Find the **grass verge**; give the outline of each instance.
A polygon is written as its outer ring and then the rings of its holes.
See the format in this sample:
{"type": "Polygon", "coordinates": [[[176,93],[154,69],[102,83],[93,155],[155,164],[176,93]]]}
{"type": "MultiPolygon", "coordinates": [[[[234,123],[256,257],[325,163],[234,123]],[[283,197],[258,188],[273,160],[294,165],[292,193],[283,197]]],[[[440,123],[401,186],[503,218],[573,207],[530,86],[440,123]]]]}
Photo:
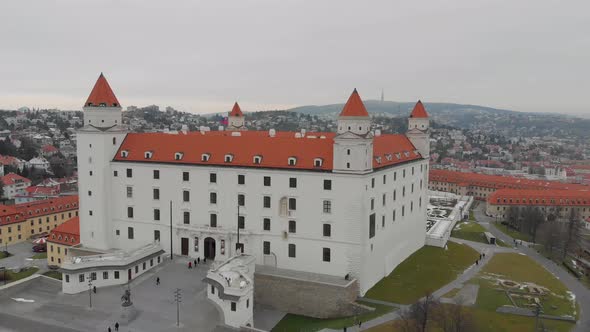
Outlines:
{"type": "MultiPolygon", "coordinates": [[[[38,271],[38,268],[34,267],[23,269],[21,271],[14,273],[16,272],[10,271],[11,270],[6,271],[6,277],[7,281],[11,282],[19,280],[28,277],[32,275],[38,271]]],[[[1,278],[3,278],[2,274],[0,274],[1,278]]]]}
{"type": "Polygon", "coordinates": [[[443,248],[424,246],[398,265],[392,273],[380,281],[366,293],[365,297],[374,299],[403,304],[409,304],[413,303],[430,291],[435,291],[453,280],[479,257],[479,253],[466,245],[448,241],[448,251],[443,248]]]}
{"type": "Polygon", "coordinates": [[[30,258],[35,259],[47,259],[47,253],[38,253],[34,255],[30,258]]]}
{"type": "Polygon", "coordinates": [[[383,305],[364,302],[358,302],[376,309],[372,312],[357,316],[329,319],[321,319],[292,314],[288,314],[271,330],[274,332],[282,332],[309,331],[309,332],[321,330],[325,328],[336,329],[342,329],[354,325],[359,318],[363,322],[364,322],[383,315],[396,309],[394,307],[383,305]]]}
{"type": "Polygon", "coordinates": [[[498,222],[494,223],[494,226],[505,234],[515,239],[530,242],[532,241],[532,237],[530,235],[523,233],[509,227],[498,222]]]}
{"type": "Polygon", "coordinates": [[[45,276],[47,276],[55,279],[62,280],[62,274],[60,272],[56,271],[51,271],[51,270],[44,273],[42,274],[45,276]]]}
{"type": "Polygon", "coordinates": [[[457,238],[476,242],[485,243],[487,244],[487,240],[485,237],[484,232],[486,232],[486,229],[478,223],[474,222],[464,221],[465,222],[460,222],[455,225],[455,227],[451,233],[451,236],[457,238]]]}

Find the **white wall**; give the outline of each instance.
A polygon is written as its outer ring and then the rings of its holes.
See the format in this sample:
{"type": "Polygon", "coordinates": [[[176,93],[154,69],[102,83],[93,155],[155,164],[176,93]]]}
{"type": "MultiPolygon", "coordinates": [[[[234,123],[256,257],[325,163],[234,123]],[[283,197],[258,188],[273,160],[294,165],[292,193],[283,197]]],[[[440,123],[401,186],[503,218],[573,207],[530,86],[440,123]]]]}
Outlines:
{"type": "MultiPolygon", "coordinates": [[[[89,271],[78,273],[75,272],[69,273],[64,272],[62,276],[62,292],[66,294],[74,294],[89,290],[88,281],[90,280],[92,271],[96,273],[96,280],[92,280],[92,285],[98,288],[119,285],[125,285],[128,281],[128,269],[103,269],[99,267],[89,271]],[[103,272],[108,272],[108,279],[103,278],[103,272]],[[115,280],[115,271],[119,271],[119,278],[115,280]],[[79,275],[84,274],[84,281],[80,282],[79,275]],[[65,276],[69,276],[69,279],[65,276]]],[[[163,257],[159,256],[150,259],[138,261],[134,266],[130,267],[132,280],[154,268],[163,262],[163,257]],[[145,269],[142,267],[145,262],[145,269]],[[135,268],[135,267],[137,267],[137,274],[135,268]]]]}

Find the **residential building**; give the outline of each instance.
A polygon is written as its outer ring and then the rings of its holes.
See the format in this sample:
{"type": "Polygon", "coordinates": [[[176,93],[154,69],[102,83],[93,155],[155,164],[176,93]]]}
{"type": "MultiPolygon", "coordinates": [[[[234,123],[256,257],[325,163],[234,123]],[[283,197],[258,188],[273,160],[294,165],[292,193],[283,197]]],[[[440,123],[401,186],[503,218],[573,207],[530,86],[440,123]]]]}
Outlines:
{"type": "Polygon", "coordinates": [[[61,266],[68,254],[68,250],[80,244],[79,231],[79,216],[75,216],[56,227],[51,231],[47,239],[47,261],[49,266],[61,266]]]}
{"type": "Polygon", "coordinates": [[[3,185],[3,194],[2,198],[9,199],[13,199],[17,196],[26,194],[26,190],[31,184],[31,180],[14,173],[10,173],[6,175],[1,177],[0,176],[0,180],[3,185]]]}
{"type": "Polygon", "coordinates": [[[24,241],[32,236],[43,234],[47,234],[53,229],[67,220],[78,215],[78,196],[66,196],[62,197],[13,205],[0,205],[0,244],[14,244],[24,241]]]}

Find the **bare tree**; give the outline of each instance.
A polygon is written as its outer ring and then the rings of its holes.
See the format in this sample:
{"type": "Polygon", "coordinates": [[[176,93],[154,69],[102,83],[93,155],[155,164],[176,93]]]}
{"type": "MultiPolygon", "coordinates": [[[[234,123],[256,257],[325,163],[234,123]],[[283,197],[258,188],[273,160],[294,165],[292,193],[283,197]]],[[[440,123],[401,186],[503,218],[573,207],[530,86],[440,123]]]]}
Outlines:
{"type": "Polygon", "coordinates": [[[433,318],[439,328],[444,332],[474,332],[477,330],[473,316],[463,305],[463,301],[459,300],[456,304],[442,304],[436,307],[436,309],[433,313],[433,318]]]}
{"type": "Polygon", "coordinates": [[[580,219],[579,209],[572,207],[569,214],[567,222],[567,229],[564,233],[563,242],[563,253],[562,260],[565,260],[569,252],[574,252],[579,249],[581,243],[582,231],[582,223],[580,219]]]}
{"type": "Polygon", "coordinates": [[[519,221],[520,215],[518,206],[510,206],[507,211],[507,220],[510,225],[514,228],[518,228],[519,221]]]}
{"type": "Polygon", "coordinates": [[[560,239],[562,238],[562,228],[558,221],[544,223],[539,230],[540,243],[542,244],[549,255],[554,256],[555,252],[559,249],[562,242],[560,239]]]}

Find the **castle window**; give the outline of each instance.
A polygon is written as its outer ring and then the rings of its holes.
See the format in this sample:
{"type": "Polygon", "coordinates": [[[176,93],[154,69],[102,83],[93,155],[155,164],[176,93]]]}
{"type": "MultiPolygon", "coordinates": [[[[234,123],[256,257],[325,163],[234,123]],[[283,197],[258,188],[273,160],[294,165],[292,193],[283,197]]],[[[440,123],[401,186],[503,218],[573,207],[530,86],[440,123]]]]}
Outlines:
{"type": "Polygon", "coordinates": [[[331,254],[330,256],[330,248],[323,248],[323,261],[326,262],[330,262],[331,259],[330,258],[331,254]]]}
{"type": "Polygon", "coordinates": [[[176,152],[174,156],[175,160],[182,160],[183,156],[183,153],[181,152],[176,152]]]}
{"type": "Polygon", "coordinates": [[[227,154],[224,159],[226,163],[228,163],[232,162],[233,158],[233,155],[231,154],[227,154]]]}
{"type": "Polygon", "coordinates": [[[205,162],[209,161],[210,155],[211,154],[202,154],[201,157],[201,161],[205,162]]]}
{"type": "Polygon", "coordinates": [[[314,161],[314,166],[317,167],[321,167],[323,163],[323,159],[321,158],[315,158],[314,161]]]}
{"type": "Polygon", "coordinates": [[[349,149],[347,149],[347,155],[350,155],[351,154],[351,150],[349,149]]]}
{"type": "Polygon", "coordinates": [[[116,137],[113,137],[112,140],[112,144],[115,145],[116,145],[116,137]]]}
{"type": "Polygon", "coordinates": [[[288,165],[290,166],[294,166],[296,165],[296,161],[297,161],[296,157],[291,157],[289,158],[288,159],[288,165]]]}
{"type": "Polygon", "coordinates": [[[144,154],[144,158],[147,159],[151,159],[153,155],[153,152],[151,151],[146,151],[144,154]]]}
{"type": "Polygon", "coordinates": [[[347,168],[350,168],[350,164],[351,163],[347,162],[347,168]]]}
{"type": "Polygon", "coordinates": [[[256,155],[258,156],[254,156],[253,161],[254,164],[261,164],[262,158],[262,156],[256,155]]]}
{"type": "Polygon", "coordinates": [[[121,157],[123,158],[127,158],[128,156],[128,151],[126,150],[122,150],[121,153],[121,157]]]}

